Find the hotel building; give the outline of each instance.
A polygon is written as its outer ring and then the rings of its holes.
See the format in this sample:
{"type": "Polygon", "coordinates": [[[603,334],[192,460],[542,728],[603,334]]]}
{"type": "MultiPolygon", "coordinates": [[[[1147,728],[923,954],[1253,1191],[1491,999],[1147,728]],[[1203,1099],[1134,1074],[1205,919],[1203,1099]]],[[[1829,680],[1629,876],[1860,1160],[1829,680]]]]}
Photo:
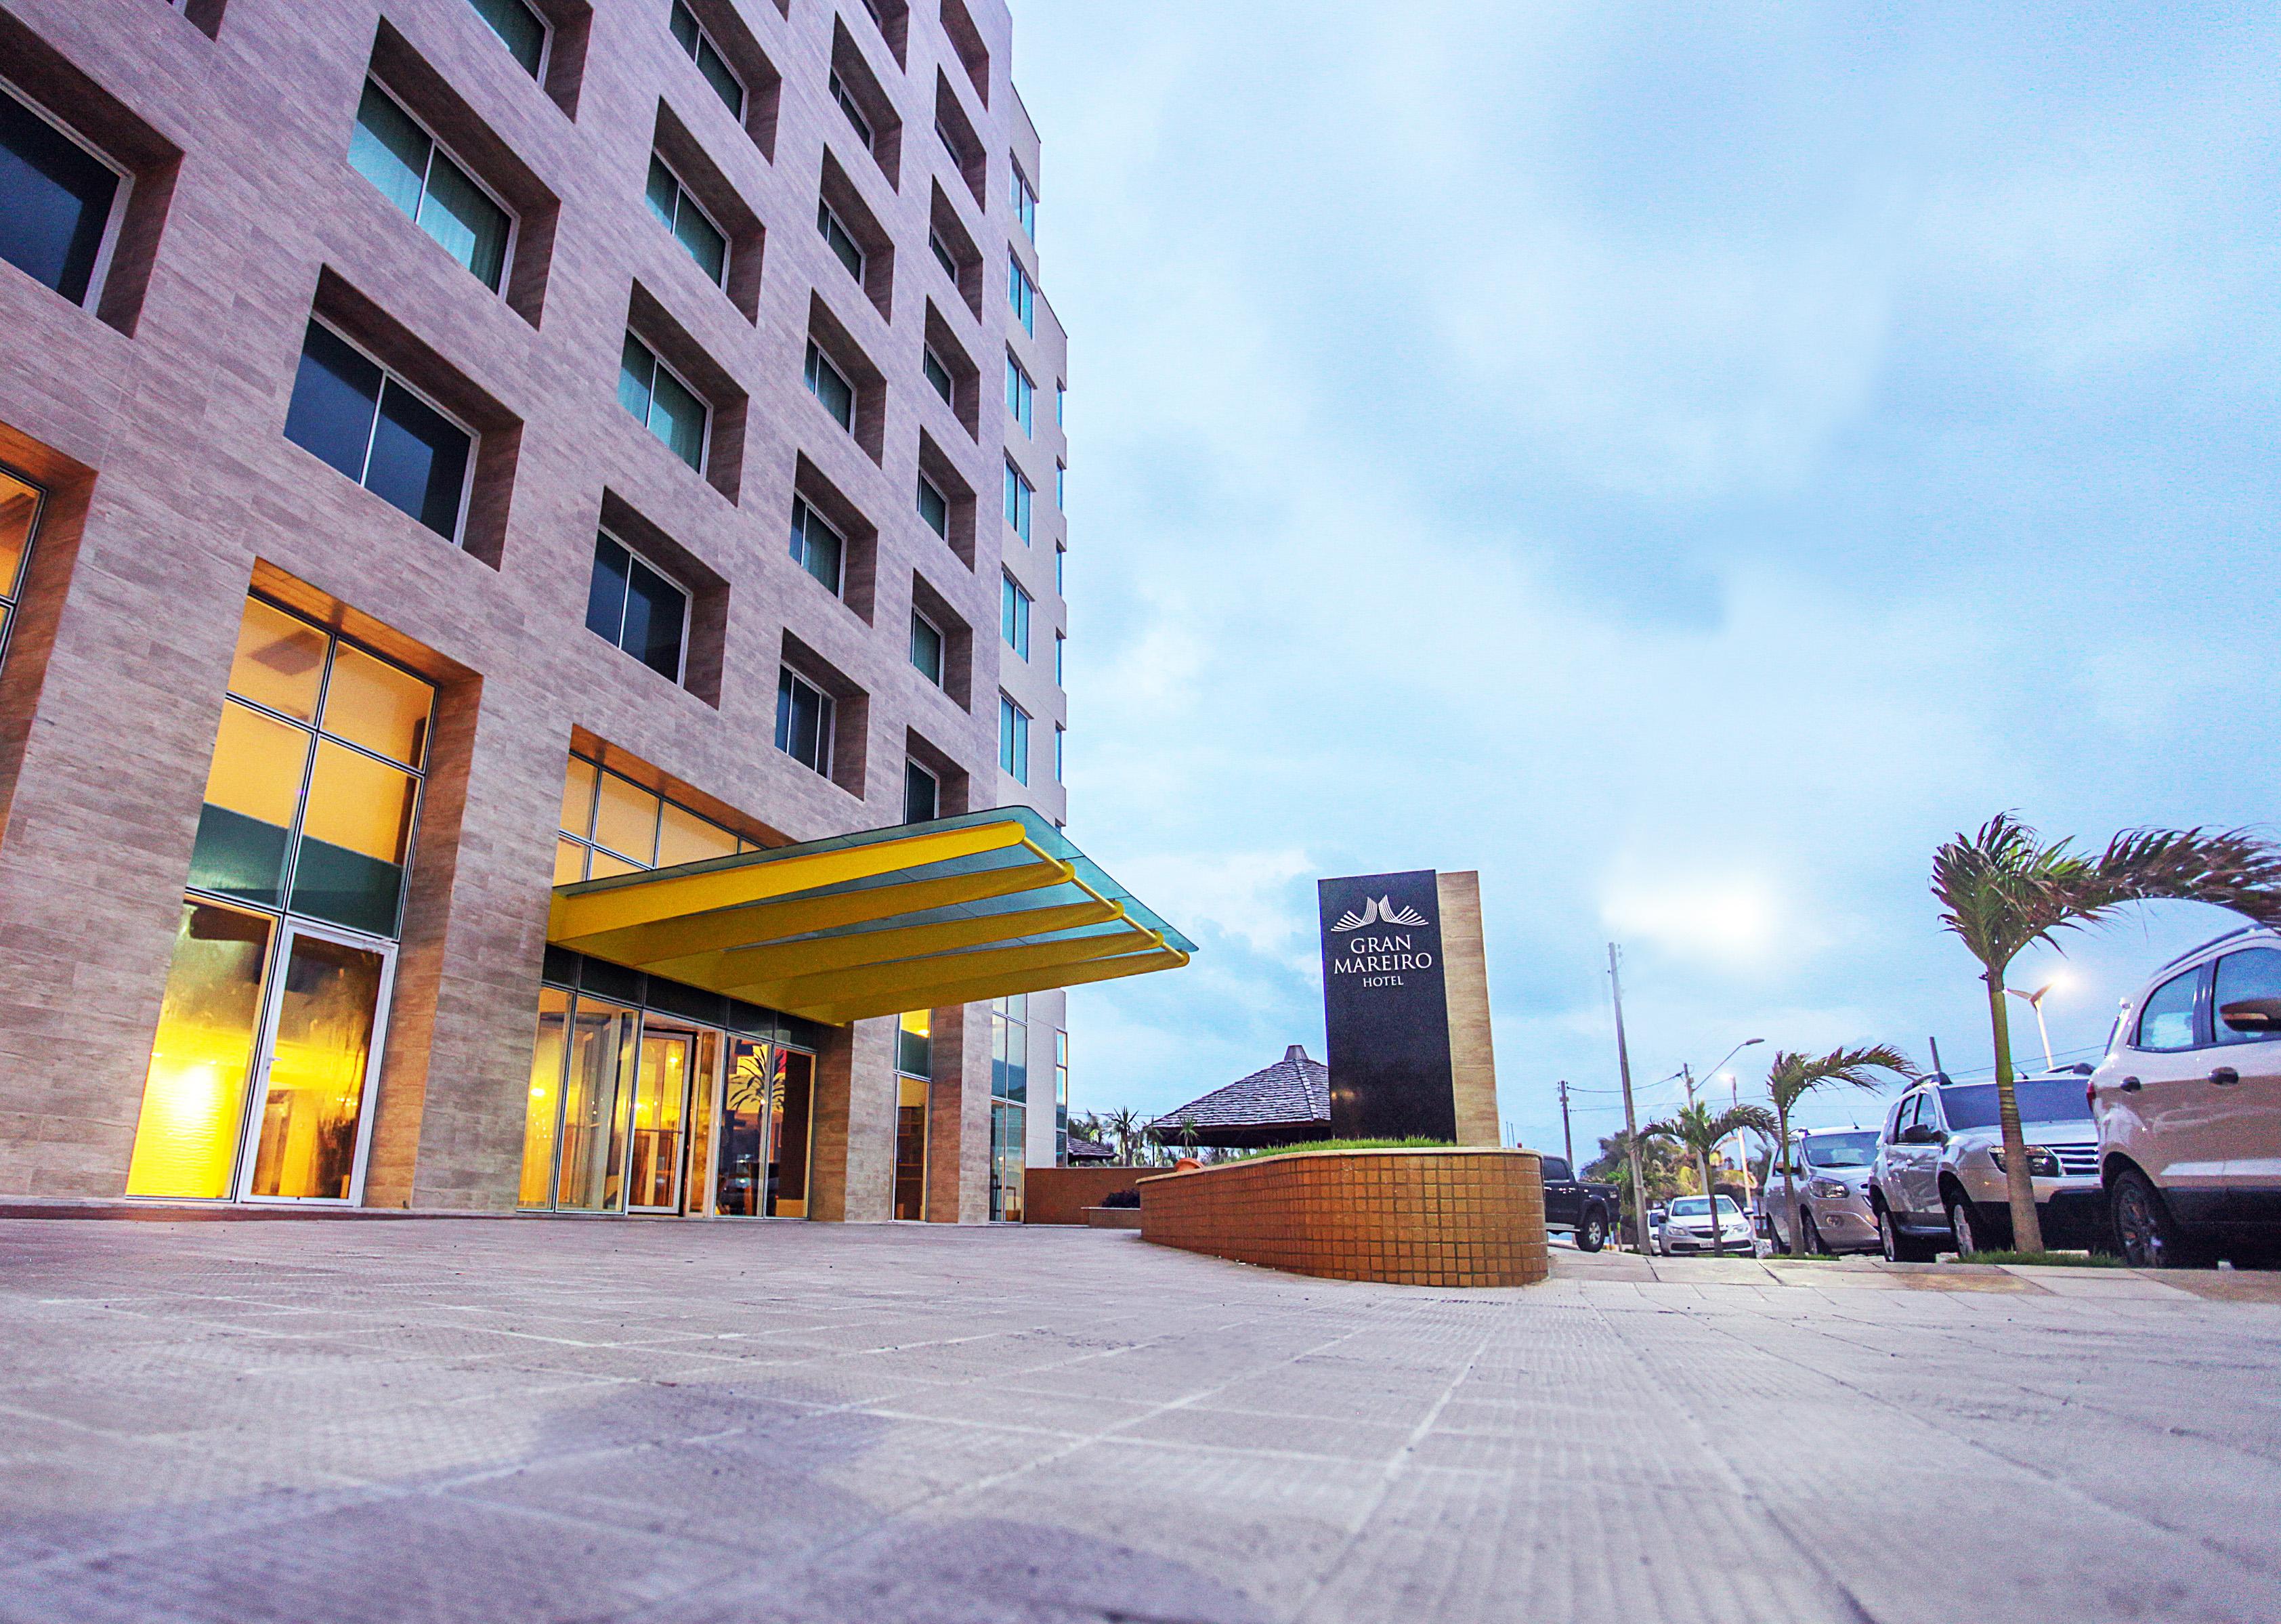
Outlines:
{"type": "Polygon", "coordinates": [[[955,1222],[1019,1218],[1023,1167],[1057,1160],[1068,1063],[1063,987],[1185,963],[1189,945],[1067,843],[1061,775],[1065,337],[1039,285],[1040,145],[1009,78],[1010,18],[1000,0],[0,0],[0,1202],[163,1201],[955,1222]]]}

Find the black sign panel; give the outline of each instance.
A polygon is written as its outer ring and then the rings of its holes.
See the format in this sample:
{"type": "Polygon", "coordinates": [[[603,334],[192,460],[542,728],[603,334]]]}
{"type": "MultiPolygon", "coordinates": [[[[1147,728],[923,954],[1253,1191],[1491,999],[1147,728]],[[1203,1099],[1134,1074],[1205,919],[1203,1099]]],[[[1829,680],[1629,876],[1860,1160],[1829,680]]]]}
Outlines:
{"type": "Polygon", "coordinates": [[[1318,880],[1333,1133],[1341,1138],[1426,1137],[1454,1142],[1457,1128],[1435,873],[1419,871],[1318,880]]]}

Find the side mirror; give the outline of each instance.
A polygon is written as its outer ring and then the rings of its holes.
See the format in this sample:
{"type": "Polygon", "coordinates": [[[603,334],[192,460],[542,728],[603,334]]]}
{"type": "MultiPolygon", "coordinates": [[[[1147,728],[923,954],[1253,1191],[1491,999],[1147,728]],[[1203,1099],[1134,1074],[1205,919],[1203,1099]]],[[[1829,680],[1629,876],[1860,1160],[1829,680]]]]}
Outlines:
{"type": "Polygon", "coordinates": [[[2223,1004],[2219,1011],[2222,1023],[2231,1031],[2247,1035],[2265,1036],[2281,1033],[2281,998],[2262,996],[2223,1004]]]}

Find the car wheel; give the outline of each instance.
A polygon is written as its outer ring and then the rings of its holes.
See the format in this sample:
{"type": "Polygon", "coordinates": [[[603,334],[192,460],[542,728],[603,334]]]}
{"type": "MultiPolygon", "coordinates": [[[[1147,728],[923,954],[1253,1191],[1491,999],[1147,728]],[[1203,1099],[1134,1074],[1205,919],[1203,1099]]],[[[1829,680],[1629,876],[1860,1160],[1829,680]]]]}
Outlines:
{"type": "Polygon", "coordinates": [[[1954,1241],[1954,1249],[1960,1261],[1968,1261],[1990,1249],[1973,1214],[1969,1201],[1952,1195],[1946,1211],[1954,1241]]]}
{"type": "Polygon", "coordinates": [[[1898,1227],[1890,1209],[1881,1203],[1875,1210],[1881,1244],[1885,1259],[1890,1262],[1930,1262],[1934,1255],[1932,1249],[1925,1242],[1901,1232],[1898,1227]]]}
{"type": "Polygon", "coordinates": [[[1602,1249],[1606,1238],[1606,1225],[1604,1217],[1597,1208],[1587,1212],[1575,1237],[1575,1244],[1581,1252],[1593,1253],[1602,1249]]]}
{"type": "Polygon", "coordinates": [[[2119,1174],[2110,1190],[2110,1207],[2116,1240],[2124,1262],[2130,1266],[2153,1269],[2192,1266],[2202,1261],[2200,1250],[2184,1240],[2158,1189],[2144,1173],[2131,1167],[2119,1174]]]}
{"type": "Polygon", "coordinates": [[[1819,1233],[1818,1227],[1809,1210],[1801,1208],[1798,1217],[1798,1229],[1802,1254],[1809,1256],[1823,1256],[1829,1250],[1819,1233]]]}

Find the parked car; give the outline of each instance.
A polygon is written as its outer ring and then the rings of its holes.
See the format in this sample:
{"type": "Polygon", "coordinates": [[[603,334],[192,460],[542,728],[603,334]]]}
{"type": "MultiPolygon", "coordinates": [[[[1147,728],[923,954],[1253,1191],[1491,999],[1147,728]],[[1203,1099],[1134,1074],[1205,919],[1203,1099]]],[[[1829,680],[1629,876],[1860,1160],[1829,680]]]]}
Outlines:
{"type": "Polygon", "coordinates": [[[1612,1183],[1577,1179],[1567,1159],[1546,1156],[1541,1158],[1545,1217],[1548,1232],[1573,1233],[1578,1249],[1588,1253],[1600,1250],[1613,1230],[1620,1206],[1617,1187],[1612,1183]]]}
{"type": "Polygon", "coordinates": [[[2095,1122],[2100,1171],[2118,1248],[2134,1265],[2159,1267],[2203,1263],[2223,1255],[2238,1262],[2269,1262],[2281,1249],[2281,932],[2252,926],[2216,939],[2163,966],[2123,1008],[2105,1057],[2093,1071],[2084,1091],[2095,1122]]]}
{"type": "Polygon", "coordinates": [[[1878,1129],[1854,1128],[1801,1131],[1792,1134],[1791,1181],[1798,1205],[1794,1213],[1784,1207],[1783,1168],[1779,1162],[1771,1166],[1763,1194],[1769,1235],[1775,1255],[1788,1253],[1793,1233],[1800,1237],[1800,1250],[1808,1254],[1876,1250],[1880,1245],[1876,1219],[1868,1201],[1868,1187],[1881,1138],[1878,1129]]]}
{"type": "MultiPolygon", "coordinates": [[[[1656,1253],[1667,1257],[1713,1252],[1713,1247],[1712,1198],[1700,1195],[1681,1195],[1669,1201],[1664,1220],[1653,1233],[1656,1253]]],[[[1745,1257],[1755,1256],[1755,1244],[1749,1218],[1733,1198],[1723,1194],[1715,1197],[1719,1242],[1727,1255],[1745,1257]]]]}
{"type": "MultiPolygon", "coordinates": [[[[1944,1250],[1964,1256],[2012,1246],[2011,1224],[1995,1083],[1960,1083],[1937,1077],[1903,1094],[1888,1115],[1869,1179],[1868,1197],[1885,1257],[1898,1261],[1929,1261],[1944,1250]]],[[[2044,1241],[2047,1248],[2108,1249],[2107,1205],[2099,1178],[2097,1134],[2084,1095],[2083,1073],[2070,1071],[2019,1078],[2014,1086],[2044,1241]]]]}

